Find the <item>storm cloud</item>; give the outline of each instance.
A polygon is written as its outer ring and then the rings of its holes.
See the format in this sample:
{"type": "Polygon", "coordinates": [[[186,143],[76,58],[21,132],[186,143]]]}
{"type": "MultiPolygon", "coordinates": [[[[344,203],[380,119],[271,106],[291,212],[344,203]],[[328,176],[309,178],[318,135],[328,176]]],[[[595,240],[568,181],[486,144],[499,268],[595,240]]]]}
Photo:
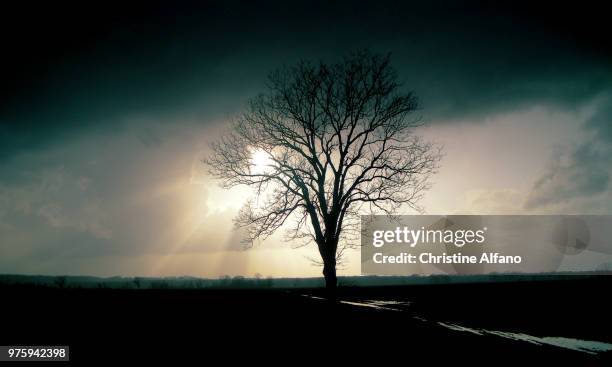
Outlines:
{"type": "Polygon", "coordinates": [[[605,41],[605,13],[592,4],[581,4],[580,8],[545,2],[536,6],[525,2],[373,2],[218,2],[186,2],[173,6],[161,2],[97,3],[58,2],[29,7],[12,4],[2,14],[1,30],[4,56],[0,70],[0,229],[2,239],[0,270],[34,269],[43,259],[57,259],[57,269],[68,268],[79,258],[179,253],[207,253],[240,250],[239,235],[232,230],[232,218],[246,192],[222,193],[208,177],[200,161],[207,153],[207,143],[221,136],[225,124],[243,109],[248,99],[265,90],[265,79],[270,70],[302,60],[335,62],[350,52],[361,49],[390,54],[404,89],[413,90],[421,101],[418,113],[427,124],[430,136],[442,138],[452,154],[444,163],[439,185],[432,192],[433,209],[452,206],[447,198],[467,189],[478,191],[482,206],[503,212],[502,201],[523,202],[513,210],[535,211],[597,197],[599,212],[611,209],[610,186],[612,139],[612,58],[605,41]],[[508,143],[508,130],[519,136],[510,146],[515,156],[498,159],[525,162],[522,169],[479,172],[482,161],[499,154],[494,149],[508,143]],[[542,146],[528,138],[536,133],[551,140],[542,146]],[[465,186],[458,187],[458,176],[465,178],[465,186]],[[534,115],[534,120],[512,121],[534,115]],[[533,151],[538,157],[522,156],[533,151]],[[482,143],[474,142],[483,133],[482,143]]]}
{"type": "MultiPolygon", "coordinates": [[[[584,124],[584,128],[588,136],[584,142],[577,143],[567,151],[557,150],[553,156],[550,166],[536,182],[525,203],[526,209],[532,209],[544,206],[548,204],[566,203],[576,199],[595,197],[602,194],[609,197],[610,183],[610,176],[612,172],[612,94],[604,98],[596,104],[593,115],[584,124]]],[[[609,201],[604,196],[604,203],[609,205],[609,201]]]]}

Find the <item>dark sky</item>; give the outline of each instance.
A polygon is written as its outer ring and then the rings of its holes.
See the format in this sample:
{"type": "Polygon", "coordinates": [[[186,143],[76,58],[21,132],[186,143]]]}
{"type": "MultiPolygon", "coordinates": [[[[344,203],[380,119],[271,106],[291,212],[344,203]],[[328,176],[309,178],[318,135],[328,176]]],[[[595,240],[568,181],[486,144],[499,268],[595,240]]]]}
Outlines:
{"type": "MultiPolygon", "coordinates": [[[[610,175],[612,144],[612,50],[607,34],[608,12],[590,0],[578,3],[497,1],[485,2],[402,1],[318,2],[143,2],[24,2],[3,6],[0,16],[1,47],[0,90],[0,221],[6,262],[0,262],[0,272],[81,272],[89,266],[98,274],[127,272],[172,273],[177,270],[156,270],[146,258],[127,260],[127,256],[153,256],[178,246],[177,216],[197,212],[194,202],[204,206],[204,214],[222,210],[217,227],[229,226],[233,209],[214,209],[213,196],[219,194],[197,164],[205,150],[202,143],[217,136],[227,120],[243,108],[247,99],[264,90],[266,73],[302,59],[336,62],[349,52],[364,48],[390,54],[404,86],[419,95],[423,119],[431,124],[426,134],[444,142],[449,153],[437,187],[426,203],[434,210],[585,212],[610,213],[610,175]],[[180,186],[184,180],[203,183],[203,187],[180,186]],[[450,202],[450,198],[467,196],[468,204],[450,202]],[[167,239],[151,228],[168,230],[167,239]],[[58,260],[40,262],[52,253],[58,260]],[[491,149],[501,152],[492,162],[491,149]]],[[[235,239],[228,228],[223,239],[191,224],[188,250],[209,253],[207,242],[223,243],[233,250],[235,239]]],[[[246,265],[228,270],[207,270],[206,274],[255,272],[246,265]]]]}
{"type": "Polygon", "coordinates": [[[259,85],[267,71],[300,58],[318,59],[342,55],[352,50],[366,48],[394,54],[397,67],[410,87],[416,89],[431,117],[479,114],[527,103],[539,99],[572,107],[606,88],[609,81],[611,50],[606,38],[605,12],[586,1],[576,5],[543,2],[535,6],[518,2],[319,2],[180,2],[177,6],[164,2],[28,2],[5,6],[2,13],[3,55],[0,120],[3,131],[0,158],[77,134],[84,129],[106,129],[118,115],[144,112],[158,115],[188,109],[195,113],[209,107],[223,112],[234,108],[233,98],[246,96],[259,85]]]}

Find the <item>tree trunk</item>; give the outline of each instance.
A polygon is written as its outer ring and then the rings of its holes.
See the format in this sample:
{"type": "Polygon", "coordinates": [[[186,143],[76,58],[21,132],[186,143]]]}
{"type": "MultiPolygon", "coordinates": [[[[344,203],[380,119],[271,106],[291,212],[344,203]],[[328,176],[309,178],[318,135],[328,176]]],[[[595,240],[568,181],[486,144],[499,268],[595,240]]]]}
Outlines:
{"type": "Polygon", "coordinates": [[[323,269],[323,273],[325,280],[326,287],[327,291],[331,294],[335,294],[337,286],[336,265],[336,261],[335,254],[324,256],[323,260],[324,264],[323,269]]]}
{"type": "Polygon", "coordinates": [[[323,274],[325,281],[325,286],[328,294],[328,298],[334,299],[336,295],[337,284],[336,267],[336,258],[337,242],[333,239],[327,239],[317,243],[320,255],[323,261],[323,274]]]}

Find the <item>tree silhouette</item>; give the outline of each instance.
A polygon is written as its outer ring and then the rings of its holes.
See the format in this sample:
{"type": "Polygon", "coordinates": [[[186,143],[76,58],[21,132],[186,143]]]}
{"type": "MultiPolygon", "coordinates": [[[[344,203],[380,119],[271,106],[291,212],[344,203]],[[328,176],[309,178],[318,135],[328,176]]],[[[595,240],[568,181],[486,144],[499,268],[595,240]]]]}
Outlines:
{"type": "Polygon", "coordinates": [[[234,121],[230,132],[211,145],[212,153],[205,161],[212,175],[221,180],[221,186],[227,188],[245,184],[255,189],[255,196],[243,208],[235,219],[236,225],[246,229],[249,246],[255,238],[266,238],[282,226],[286,226],[288,239],[303,245],[314,242],[318,247],[327,288],[334,290],[337,284],[336,268],[345,249],[356,245],[359,214],[385,213],[392,214],[404,204],[418,210],[417,202],[428,187],[428,179],[436,170],[441,154],[439,149],[414,134],[414,128],[420,125],[420,118],[413,116],[418,104],[413,92],[402,92],[388,54],[383,56],[364,51],[351,54],[335,64],[301,62],[294,66],[279,69],[269,75],[267,93],[259,95],[251,100],[246,111],[234,121]]]}

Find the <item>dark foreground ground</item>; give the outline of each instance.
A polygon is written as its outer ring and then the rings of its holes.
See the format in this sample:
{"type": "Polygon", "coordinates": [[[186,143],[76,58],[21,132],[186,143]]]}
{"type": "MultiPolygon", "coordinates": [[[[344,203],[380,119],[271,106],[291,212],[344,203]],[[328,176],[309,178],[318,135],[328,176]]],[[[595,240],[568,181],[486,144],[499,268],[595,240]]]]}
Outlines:
{"type": "Polygon", "coordinates": [[[377,365],[393,362],[407,366],[425,358],[430,364],[449,363],[519,364],[574,365],[612,365],[611,352],[600,351],[612,346],[612,302],[609,296],[612,278],[603,277],[597,279],[488,284],[464,284],[342,289],[336,302],[321,299],[322,290],[156,290],[64,289],[17,287],[1,288],[1,305],[0,345],[70,345],[71,362],[89,365],[95,362],[154,361],[167,365],[177,365],[196,360],[188,365],[231,365],[238,362],[274,364],[368,362],[377,365]],[[544,337],[561,337],[565,339],[541,339],[544,337]]]}

